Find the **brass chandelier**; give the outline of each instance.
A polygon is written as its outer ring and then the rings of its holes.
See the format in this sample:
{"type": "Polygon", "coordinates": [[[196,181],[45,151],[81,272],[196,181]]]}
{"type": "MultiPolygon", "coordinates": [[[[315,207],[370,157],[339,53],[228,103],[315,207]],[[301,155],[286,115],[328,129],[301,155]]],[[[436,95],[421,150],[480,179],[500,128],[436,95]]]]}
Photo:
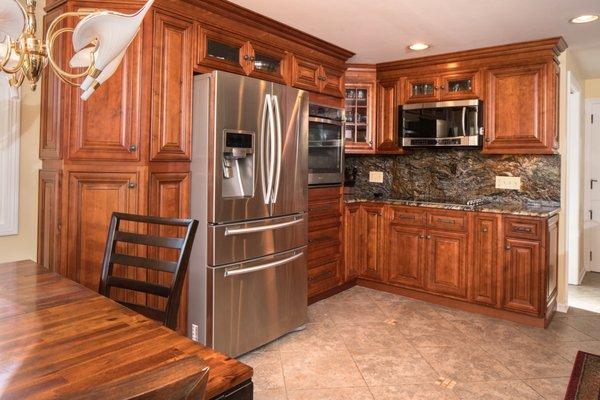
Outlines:
{"type": "Polygon", "coordinates": [[[36,0],[27,0],[24,6],[17,0],[0,0],[0,76],[6,74],[13,95],[17,94],[17,90],[26,80],[34,91],[44,68],[48,65],[61,80],[71,85],[80,87],[83,92],[80,97],[86,101],[96,89],[115,72],[123,58],[126,50],[135,37],[145,16],[154,1],[150,0],[138,11],[131,15],[105,10],[81,9],[76,11],[63,13],[51,22],[46,33],[45,40],[40,40],[37,35],[36,13],[36,0]],[[68,66],[81,72],[69,72],[61,68],[53,56],[53,50],[56,40],[65,33],[72,33],[72,39],[74,54],[68,66]],[[60,27],[60,23],[71,16],[80,19],[75,27],[60,27]]]}

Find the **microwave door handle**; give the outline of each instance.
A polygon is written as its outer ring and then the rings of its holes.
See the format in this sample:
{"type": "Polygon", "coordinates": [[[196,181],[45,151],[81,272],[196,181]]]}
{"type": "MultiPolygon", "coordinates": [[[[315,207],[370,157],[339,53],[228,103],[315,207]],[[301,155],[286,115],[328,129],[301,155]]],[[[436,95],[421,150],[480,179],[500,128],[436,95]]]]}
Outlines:
{"type": "Polygon", "coordinates": [[[275,125],[277,136],[276,141],[277,145],[276,152],[276,169],[274,181],[274,187],[272,195],[272,202],[276,204],[277,200],[280,180],[281,171],[282,157],[282,142],[283,138],[282,136],[281,113],[277,96],[273,94],[272,99],[274,106],[275,121],[275,125]]]}
{"type": "Polygon", "coordinates": [[[266,94],[264,99],[262,117],[261,121],[260,142],[260,153],[261,179],[261,183],[263,194],[265,204],[269,204],[269,198],[270,194],[268,191],[269,185],[265,183],[267,183],[269,171],[267,170],[268,166],[267,153],[267,145],[268,123],[268,110],[270,102],[270,94],[266,94]]]}
{"type": "Polygon", "coordinates": [[[468,135],[466,131],[466,122],[467,112],[467,108],[465,105],[462,109],[462,136],[468,136],[468,135]]]}

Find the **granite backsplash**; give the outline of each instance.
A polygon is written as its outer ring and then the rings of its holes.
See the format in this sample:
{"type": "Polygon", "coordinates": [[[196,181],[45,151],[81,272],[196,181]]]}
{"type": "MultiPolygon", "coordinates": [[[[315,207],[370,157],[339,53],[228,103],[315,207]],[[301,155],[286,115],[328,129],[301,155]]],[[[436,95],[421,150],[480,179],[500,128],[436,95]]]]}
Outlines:
{"type": "Polygon", "coordinates": [[[484,198],[494,201],[521,203],[529,201],[546,202],[557,204],[560,202],[560,155],[483,155],[479,149],[446,148],[448,149],[413,149],[409,155],[346,156],[346,169],[350,171],[356,168],[357,173],[353,193],[354,197],[371,198],[377,196],[395,199],[457,203],[463,203],[469,200],[484,198]],[[509,176],[522,177],[522,191],[495,189],[495,176],[509,176]],[[380,184],[368,182],[369,171],[384,171],[384,182],[380,184]]]}

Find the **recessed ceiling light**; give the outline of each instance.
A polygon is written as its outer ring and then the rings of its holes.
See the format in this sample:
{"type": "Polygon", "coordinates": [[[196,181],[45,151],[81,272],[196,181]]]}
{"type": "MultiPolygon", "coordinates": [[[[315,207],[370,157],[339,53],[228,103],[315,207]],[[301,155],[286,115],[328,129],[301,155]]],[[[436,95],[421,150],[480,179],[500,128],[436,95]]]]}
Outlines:
{"type": "Polygon", "coordinates": [[[591,22],[595,21],[599,19],[599,15],[591,14],[589,15],[582,15],[571,19],[570,22],[572,23],[579,24],[591,22]]]}
{"type": "Polygon", "coordinates": [[[410,44],[409,49],[417,51],[424,50],[430,47],[428,44],[422,43],[415,43],[411,45],[410,44]]]}

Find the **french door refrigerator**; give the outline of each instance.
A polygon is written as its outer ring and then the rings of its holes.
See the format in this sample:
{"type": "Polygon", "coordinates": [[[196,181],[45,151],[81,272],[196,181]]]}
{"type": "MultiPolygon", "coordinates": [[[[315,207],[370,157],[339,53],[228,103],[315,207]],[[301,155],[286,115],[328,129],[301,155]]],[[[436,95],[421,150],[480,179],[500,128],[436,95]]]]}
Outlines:
{"type": "Polygon", "coordinates": [[[192,338],[228,355],[234,357],[254,349],[304,325],[307,317],[307,218],[308,96],[306,92],[266,81],[216,71],[195,77],[193,99],[193,142],[191,172],[191,216],[199,220],[200,224],[189,265],[189,298],[188,331],[192,338]]]}

